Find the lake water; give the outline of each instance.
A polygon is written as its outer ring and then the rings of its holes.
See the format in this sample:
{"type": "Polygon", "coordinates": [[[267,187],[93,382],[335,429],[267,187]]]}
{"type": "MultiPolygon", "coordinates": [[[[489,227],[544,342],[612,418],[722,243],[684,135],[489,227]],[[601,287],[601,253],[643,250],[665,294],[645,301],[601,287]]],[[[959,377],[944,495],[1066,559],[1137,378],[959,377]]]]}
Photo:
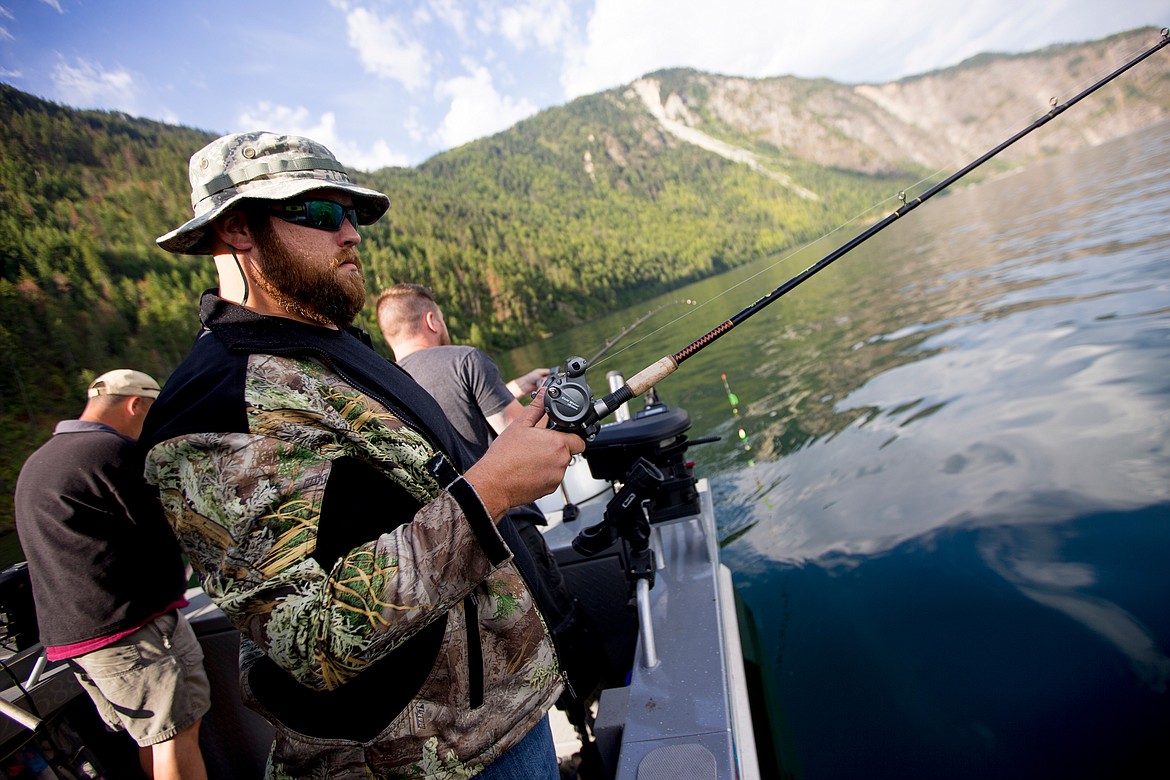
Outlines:
{"type": "MultiPolygon", "coordinates": [[[[800,778],[1170,777],[1170,274],[1170,123],[932,200],[691,359],[657,387],[663,400],[691,412],[691,437],[722,436],[689,452],[713,489],[725,561],[745,606],[749,659],[760,666],[775,754],[762,757],[770,773],[800,778]]],[[[841,235],[796,257],[746,267],[500,357],[506,374],[591,354],[645,312],[667,307],[620,342],[589,375],[601,395],[607,369],[631,375],[685,345],[846,240],[841,235]]]]}

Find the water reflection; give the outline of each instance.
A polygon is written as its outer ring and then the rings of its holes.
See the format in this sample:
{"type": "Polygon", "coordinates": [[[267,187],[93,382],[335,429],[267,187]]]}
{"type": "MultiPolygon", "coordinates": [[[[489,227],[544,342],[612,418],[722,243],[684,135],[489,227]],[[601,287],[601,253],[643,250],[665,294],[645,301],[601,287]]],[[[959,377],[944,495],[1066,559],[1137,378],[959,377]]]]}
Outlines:
{"type": "Polygon", "coordinates": [[[948,259],[943,267],[932,260],[911,271],[905,265],[839,291],[851,314],[810,323],[792,344],[763,344],[759,371],[775,379],[771,390],[746,406],[745,426],[754,431],[756,467],[737,474],[733,467],[720,474],[721,497],[735,506],[732,534],[757,525],[756,532],[738,539],[737,564],[752,569],[780,560],[810,560],[829,553],[872,554],[943,524],[975,522],[1010,495],[1024,501],[1038,492],[1069,490],[1101,506],[1133,506],[1170,497],[1166,376],[1170,345],[1165,291],[1170,287],[1168,222],[1133,216],[1133,187],[1143,191],[1142,209],[1170,213],[1170,189],[1164,180],[1134,173],[1167,164],[1165,142],[1151,158],[1123,154],[1120,169],[1086,154],[954,196],[918,234],[889,237],[861,260],[871,267],[882,257],[906,255],[905,242],[921,237],[948,259]],[[763,484],[774,486],[773,500],[783,506],[781,519],[753,501],[763,484]],[[1026,194],[1037,210],[1022,214],[1014,207],[1026,194]],[[1125,228],[1124,242],[1109,231],[1125,228]]]}
{"type": "Polygon", "coordinates": [[[1041,605],[1061,612],[1102,637],[1128,658],[1134,672],[1144,684],[1156,693],[1165,693],[1170,674],[1170,658],[1159,649],[1158,641],[1140,621],[1115,602],[1083,592],[1097,584],[1099,575],[1096,567],[1089,563],[1063,560],[1059,536],[1049,528],[1032,526],[1024,528],[997,528],[982,532],[979,541],[980,556],[990,569],[1018,588],[1021,593],[1041,605]]]}
{"type": "MultiPolygon", "coordinates": [[[[692,451],[713,492],[724,552],[751,619],[779,764],[796,778],[1133,776],[1144,761],[1170,772],[1162,742],[1170,730],[1170,609],[1170,451],[1170,123],[1152,130],[930,202],[700,353],[658,387],[663,398],[691,412],[693,438],[720,435],[721,441],[692,451]],[[722,377],[738,397],[734,413],[722,377]]],[[[822,246],[775,266],[742,269],[674,293],[703,302],[683,320],[652,319],[642,340],[608,356],[606,366],[630,375],[689,342],[824,255],[822,246]]],[[[512,355],[518,369],[591,351],[662,299],[512,355]]]]}

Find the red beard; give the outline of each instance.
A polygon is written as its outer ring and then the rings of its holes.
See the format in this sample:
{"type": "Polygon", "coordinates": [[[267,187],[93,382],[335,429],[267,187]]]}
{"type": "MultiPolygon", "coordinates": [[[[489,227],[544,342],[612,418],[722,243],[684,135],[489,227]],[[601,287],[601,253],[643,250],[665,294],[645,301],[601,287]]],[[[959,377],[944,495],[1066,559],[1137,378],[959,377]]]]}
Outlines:
{"type": "Polygon", "coordinates": [[[318,324],[332,324],[342,327],[350,326],[367,301],[360,257],[354,247],[343,248],[325,263],[316,258],[310,258],[296,252],[278,236],[271,223],[271,219],[265,219],[253,227],[254,236],[259,252],[254,255],[254,262],[259,272],[259,283],[281,306],[318,324]],[[349,273],[339,276],[337,270],[343,263],[354,263],[359,273],[349,273]]]}

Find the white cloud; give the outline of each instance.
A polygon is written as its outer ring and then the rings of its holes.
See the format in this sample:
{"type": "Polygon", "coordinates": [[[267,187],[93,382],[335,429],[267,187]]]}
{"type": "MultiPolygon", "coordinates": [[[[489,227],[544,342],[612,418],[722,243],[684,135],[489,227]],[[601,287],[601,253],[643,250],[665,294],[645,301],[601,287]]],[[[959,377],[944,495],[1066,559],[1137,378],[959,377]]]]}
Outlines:
{"type": "MultiPolygon", "coordinates": [[[[875,59],[882,41],[889,37],[887,19],[890,10],[877,4],[844,3],[840,0],[820,0],[815,3],[760,3],[753,0],[724,0],[718,4],[703,0],[634,0],[598,0],[587,25],[585,38],[579,47],[566,49],[562,85],[568,98],[625,84],[650,71],[673,67],[692,67],[715,73],[753,77],[782,75],[823,76],[833,71],[833,66],[852,58],[867,63],[870,71],[878,63],[887,70],[895,63],[875,59]]],[[[914,27],[916,19],[929,19],[932,26],[941,23],[940,14],[927,0],[905,0],[896,25],[909,30],[911,36],[922,36],[922,29],[914,27]]]]}
{"type": "Polygon", "coordinates": [[[1128,0],[1124,3],[1102,3],[1098,0],[1053,0],[1031,3],[938,3],[931,0],[898,0],[896,12],[891,3],[822,0],[812,3],[730,0],[597,0],[579,43],[565,45],[561,84],[567,99],[626,84],[651,71],[672,67],[690,67],[722,74],[755,77],[794,75],[806,78],[827,77],[846,82],[883,82],[948,66],[985,51],[1031,51],[1054,43],[1094,40],[1104,31],[1164,23],[1166,0],[1128,0]]]}
{"type": "Polygon", "coordinates": [[[57,11],[58,13],[63,14],[64,12],[60,4],[59,0],[41,0],[44,4],[48,5],[57,11]]]}
{"type": "Polygon", "coordinates": [[[528,0],[499,9],[498,14],[498,30],[518,51],[524,51],[532,44],[544,49],[552,49],[563,40],[572,28],[572,17],[568,4],[563,0],[528,0]]]}
{"type": "Polygon", "coordinates": [[[118,110],[132,114],[137,113],[137,96],[133,77],[125,69],[105,70],[99,65],[78,58],[73,66],[61,60],[54,69],[51,77],[55,87],[55,97],[69,105],[82,108],[92,107],[118,110]]]}
{"type": "Polygon", "coordinates": [[[483,66],[469,66],[470,75],[454,78],[438,84],[435,89],[435,97],[442,99],[448,97],[451,101],[449,110],[436,132],[437,141],[445,148],[451,148],[504,129],[536,112],[537,108],[526,99],[516,100],[508,96],[501,96],[493,86],[491,74],[483,66]]]}
{"type": "Polygon", "coordinates": [[[455,0],[432,0],[429,4],[430,11],[442,22],[454,30],[460,39],[467,40],[467,21],[463,10],[455,0]]]}
{"type": "Polygon", "coordinates": [[[402,124],[408,135],[411,139],[417,142],[423,141],[425,137],[424,125],[420,113],[419,107],[415,106],[411,106],[408,110],[402,124]]]}
{"type": "MultiPolygon", "coordinates": [[[[697,24],[690,16],[696,12],[703,16],[717,4],[693,3],[689,0],[679,0],[679,4],[688,6],[673,12],[652,2],[623,2],[619,0],[597,0],[582,43],[567,48],[561,82],[567,98],[588,94],[626,83],[649,71],[672,65],[682,65],[693,52],[694,43],[713,43],[707,23],[697,24]],[[672,29],[682,24],[682,19],[688,22],[686,28],[672,29]]],[[[733,1],[725,0],[719,4],[719,15],[735,16],[734,8],[723,9],[733,1]]],[[[762,9],[757,9],[752,23],[758,23],[762,9]]]]}
{"type": "Polygon", "coordinates": [[[377,138],[370,146],[364,148],[339,136],[336,129],[336,117],[331,111],[314,118],[306,107],[300,106],[294,108],[262,101],[251,110],[238,116],[236,132],[261,130],[308,137],[323,144],[330,149],[342,164],[354,169],[369,171],[389,166],[405,166],[410,164],[406,155],[394,152],[386,141],[377,138]]]}
{"type": "Polygon", "coordinates": [[[371,171],[386,167],[409,167],[412,163],[411,159],[405,154],[393,151],[387,142],[382,139],[377,139],[369,150],[361,152],[349,144],[342,144],[342,149],[353,149],[352,153],[348,152],[346,159],[353,159],[352,167],[364,171],[371,171]]]}
{"type": "Polygon", "coordinates": [[[328,134],[331,139],[334,128],[335,118],[332,113],[326,113],[318,119],[311,116],[309,110],[302,105],[295,108],[261,101],[254,108],[238,115],[236,132],[267,131],[311,137],[329,146],[328,134]]]}
{"type": "Polygon", "coordinates": [[[9,41],[14,40],[14,36],[4,27],[0,25],[0,42],[5,40],[9,41]]]}
{"type": "Polygon", "coordinates": [[[379,78],[397,81],[409,90],[416,90],[426,85],[430,75],[430,65],[426,48],[419,42],[413,39],[397,20],[391,17],[382,18],[362,7],[349,12],[347,19],[349,45],[357,51],[364,69],[379,78]]]}

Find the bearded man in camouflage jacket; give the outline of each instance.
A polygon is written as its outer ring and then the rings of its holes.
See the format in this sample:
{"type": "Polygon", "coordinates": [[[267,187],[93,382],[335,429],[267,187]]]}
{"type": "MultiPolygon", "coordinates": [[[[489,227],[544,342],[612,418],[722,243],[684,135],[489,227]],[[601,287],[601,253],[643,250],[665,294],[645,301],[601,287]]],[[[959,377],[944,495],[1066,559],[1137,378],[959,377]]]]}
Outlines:
{"type": "Polygon", "coordinates": [[[472,459],[436,404],[409,376],[374,351],[366,334],[350,326],[366,300],[356,226],[374,223],[390,206],[386,195],[354,185],[328,149],[306,138],[257,132],[220,137],[190,158],[194,219],[157,240],[169,252],[214,255],[221,286],[204,294],[199,311],[203,328],[189,355],[166,383],[146,424],[147,471],[206,591],[241,632],[241,688],[246,702],[276,726],[267,775],[273,778],[558,777],[546,713],[562,689],[556,654],[527,582],[536,576],[522,543],[503,514],[554,490],[582,439],[544,427],[542,393],[477,462],[472,459]]]}

